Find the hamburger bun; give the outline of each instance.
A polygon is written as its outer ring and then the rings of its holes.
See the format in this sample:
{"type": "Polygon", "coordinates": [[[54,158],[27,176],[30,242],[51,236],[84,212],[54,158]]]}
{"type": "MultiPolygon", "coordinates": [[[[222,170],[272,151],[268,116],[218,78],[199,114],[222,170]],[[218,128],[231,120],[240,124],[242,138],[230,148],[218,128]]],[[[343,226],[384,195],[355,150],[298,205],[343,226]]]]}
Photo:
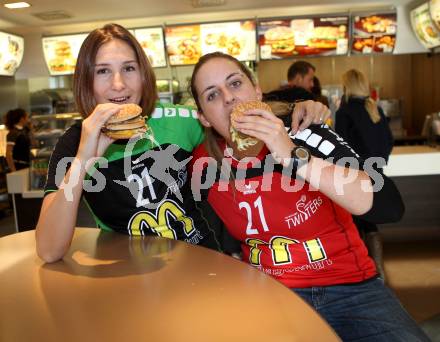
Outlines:
{"type": "Polygon", "coordinates": [[[258,143],[258,139],[239,132],[233,127],[233,120],[238,117],[244,115],[244,112],[255,109],[260,109],[272,112],[271,107],[265,103],[257,100],[252,100],[250,101],[242,102],[236,105],[233,109],[230,115],[231,120],[231,124],[230,128],[231,138],[233,142],[236,142],[238,150],[242,151],[247,149],[249,147],[254,145],[258,143]]]}
{"type": "Polygon", "coordinates": [[[141,107],[135,104],[125,104],[121,106],[119,111],[108,120],[102,130],[102,132],[112,139],[129,139],[135,135],[141,134],[146,132],[146,125],[144,117],[141,115],[142,111],[141,107]]]}
{"type": "Polygon", "coordinates": [[[57,41],[55,44],[55,55],[59,57],[67,57],[71,55],[71,49],[70,44],[66,41],[57,41]]]}
{"type": "Polygon", "coordinates": [[[277,26],[266,31],[264,35],[265,39],[265,44],[270,45],[272,53],[291,53],[295,48],[294,32],[290,27],[282,26],[277,26]]]}

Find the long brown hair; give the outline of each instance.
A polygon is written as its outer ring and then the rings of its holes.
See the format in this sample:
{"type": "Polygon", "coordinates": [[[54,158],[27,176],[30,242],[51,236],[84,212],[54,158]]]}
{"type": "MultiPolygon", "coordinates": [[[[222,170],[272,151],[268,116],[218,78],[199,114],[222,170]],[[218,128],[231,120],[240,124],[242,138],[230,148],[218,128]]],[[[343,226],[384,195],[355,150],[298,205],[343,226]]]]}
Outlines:
{"type": "Polygon", "coordinates": [[[366,97],[365,107],[373,123],[378,123],[381,119],[380,115],[378,111],[377,104],[370,96],[369,84],[368,80],[364,74],[360,71],[355,69],[351,69],[342,75],[342,83],[345,89],[345,94],[347,102],[350,96],[359,96],[366,97]]]}
{"type": "MultiPolygon", "coordinates": [[[[195,85],[195,81],[198,73],[201,67],[209,61],[216,58],[220,58],[228,60],[232,62],[239,67],[239,68],[243,73],[251,82],[255,87],[256,83],[254,76],[251,71],[242,63],[235,58],[229,55],[225,54],[221,52],[214,52],[205,55],[201,57],[195,66],[192,75],[190,83],[189,89],[194,99],[197,106],[199,112],[203,112],[200,105],[199,96],[195,85]]],[[[204,144],[207,151],[210,156],[217,160],[218,166],[224,155],[219,146],[218,142],[223,139],[213,128],[209,127],[204,127],[205,133],[205,137],[204,144]]]]}
{"type": "Polygon", "coordinates": [[[97,105],[95,100],[93,88],[94,76],[94,67],[97,54],[100,47],[110,41],[118,39],[128,44],[133,50],[136,56],[140,71],[143,93],[140,105],[143,109],[143,114],[148,115],[153,112],[158,95],[157,94],[155,74],[142,48],[134,36],[125,28],[117,24],[111,23],[93,31],[87,36],[80,49],[75,70],[73,84],[73,90],[77,108],[84,118],[89,116],[97,105]]]}

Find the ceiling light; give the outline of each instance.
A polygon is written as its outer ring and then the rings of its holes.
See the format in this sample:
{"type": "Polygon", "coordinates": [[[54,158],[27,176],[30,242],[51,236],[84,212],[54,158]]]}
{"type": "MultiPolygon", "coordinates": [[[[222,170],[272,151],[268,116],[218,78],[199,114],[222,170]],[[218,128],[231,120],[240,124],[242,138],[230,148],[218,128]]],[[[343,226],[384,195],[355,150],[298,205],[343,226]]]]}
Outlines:
{"type": "Polygon", "coordinates": [[[29,3],[25,2],[16,2],[12,3],[8,3],[4,4],[5,7],[10,9],[14,9],[25,8],[32,6],[29,3]]]}

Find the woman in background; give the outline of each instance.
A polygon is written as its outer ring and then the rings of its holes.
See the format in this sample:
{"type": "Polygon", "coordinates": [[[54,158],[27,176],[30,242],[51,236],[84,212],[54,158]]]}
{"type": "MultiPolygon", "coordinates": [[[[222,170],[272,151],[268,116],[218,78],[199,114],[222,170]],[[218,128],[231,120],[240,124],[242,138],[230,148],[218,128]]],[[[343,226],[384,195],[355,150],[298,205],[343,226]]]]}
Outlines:
{"type": "MultiPolygon", "coordinates": [[[[364,161],[371,157],[381,157],[387,162],[393,146],[393,140],[391,132],[386,119],[382,110],[370,96],[370,90],[369,83],[365,75],[357,69],[351,69],[342,75],[342,82],[344,90],[344,94],[341,105],[336,114],[335,130],[360,156],[364,161]]],[[[359,218],[354,217],[354,221],[365,241],[370,254],[375,261],[379,273],[384,277],[383,261],[382,254],[382,242],[376,225],[359,218]]],[[[383,168],[384,164],[378,166],[383,168]]]]}
{"type": "Polygon", "coordinates": [[[8,130],[7,138],[6,157],[7,164],[11,172],[29,167],[30,163],[31,132],[29,125],[28,113],[24,109],[18,108],[7,112],[5,119],[5,124],[8,130]]]}

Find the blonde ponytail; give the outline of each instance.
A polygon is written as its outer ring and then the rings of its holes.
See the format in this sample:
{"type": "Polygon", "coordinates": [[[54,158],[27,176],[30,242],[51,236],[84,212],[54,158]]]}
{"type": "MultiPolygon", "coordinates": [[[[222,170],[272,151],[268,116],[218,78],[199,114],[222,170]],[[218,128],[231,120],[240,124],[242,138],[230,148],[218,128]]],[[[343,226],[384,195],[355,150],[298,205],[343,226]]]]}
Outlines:
{"type": "Polygon", "coordinates": [[[372,122],[376,124],[377,123],[381,120],[381,118],[378,110],[376,101],[375,101],[370,97],[368,97],[365,102],[365,108],[369,115],[372,122]]]}

